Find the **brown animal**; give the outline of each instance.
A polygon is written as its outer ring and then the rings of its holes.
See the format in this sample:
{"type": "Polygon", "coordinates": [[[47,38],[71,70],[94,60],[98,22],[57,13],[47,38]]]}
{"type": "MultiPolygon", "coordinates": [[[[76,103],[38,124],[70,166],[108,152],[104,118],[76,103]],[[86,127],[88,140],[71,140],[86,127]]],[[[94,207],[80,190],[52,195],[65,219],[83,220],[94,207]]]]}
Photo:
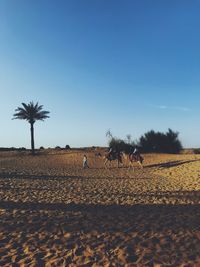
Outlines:
{"type": "Polygon", "coordinates": [[[135,153],[127,154],[123,152],[123,158],[124,158],[126,162],[126,166],[129,166],[130,169],[131,167],[134,168],[133,165],[134,162],[136,162],[141,166],[139,167],[143,168],[143,165],[142,164],[144,159],[139,153],[133,154],[135,153]]]}
{"type": "Polygon", "coordinates": [[[110,152],[108,153],[104,156],[105,161],[104,162],[105,167],[106,167],[108,162],[112,163],[110,162],[116,160],[117,160],[117,165],[119,169],[120,163],[123,164],[122,159],[122,154],[119,152],[110,152]]]}

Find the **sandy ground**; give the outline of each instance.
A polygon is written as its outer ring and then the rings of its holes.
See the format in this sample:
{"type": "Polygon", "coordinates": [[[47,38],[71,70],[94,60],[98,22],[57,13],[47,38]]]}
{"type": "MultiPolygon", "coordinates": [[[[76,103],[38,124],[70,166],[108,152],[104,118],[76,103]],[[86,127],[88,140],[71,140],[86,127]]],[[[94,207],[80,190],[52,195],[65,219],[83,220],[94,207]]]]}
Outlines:
{"type": "Polygon", "coordinates": [[[115,161],[105,170],[102,159],[95,157],[94,152],[87,152],[90,168],[83,170],[82,165],[83,152],[79,151],[68,151],[70,152],[47,155],[31,156],[18,154],[14,156],[8,153],[0,153],[0,266],[125,266],[200,266],[200,155],[145,155],[144,168],[140,169],[136,163],[134,171],[124,167],[117,168],[115,161]]]}

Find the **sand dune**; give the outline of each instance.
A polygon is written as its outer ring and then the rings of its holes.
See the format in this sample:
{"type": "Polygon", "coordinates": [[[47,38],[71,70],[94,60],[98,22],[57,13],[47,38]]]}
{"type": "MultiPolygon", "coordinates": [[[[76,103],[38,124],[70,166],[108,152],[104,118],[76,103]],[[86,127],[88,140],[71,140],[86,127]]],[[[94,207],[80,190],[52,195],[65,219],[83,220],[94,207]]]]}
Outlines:
{"type": "Polygon", "coordinates": [[[144,169],[140,169],[136,164],[135,171],[122,167],[118,169],[115,162],[108,169],[104,168],[102,159],[94,157],[94,152],[87,152],[90,169],[82,170],[82,163],[83,151],[70,151],[66,153],[51,155],[42,155],[33,157],[26,155],[7,155],[0,158],[0,266],[50,266],[189,266],[200,266],[200,205],[200,155],[145,155],[144,169]]]}

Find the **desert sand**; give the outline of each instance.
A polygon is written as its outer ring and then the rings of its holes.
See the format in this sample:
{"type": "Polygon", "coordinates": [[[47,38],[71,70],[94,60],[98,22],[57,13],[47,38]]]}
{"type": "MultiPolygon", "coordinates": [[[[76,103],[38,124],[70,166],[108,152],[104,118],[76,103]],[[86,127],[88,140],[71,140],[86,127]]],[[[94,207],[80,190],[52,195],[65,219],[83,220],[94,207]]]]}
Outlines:
{"type": "Polygon", "coordinates": [[[95,151],[84,152],[79,150],[32,156],[20,153],[0,153],[0,266],[123,266],[200,266],[200,155],[183,155],[145,154],[144,168],[140,169],[136,163],[134,170],[123,167],[117,168],[117,162],[113,163],[105,170],[102,158],[95,157],[95,151]],[[88,157],[89,169],[82,169],[82,159],[85,152],[88,157]]]}

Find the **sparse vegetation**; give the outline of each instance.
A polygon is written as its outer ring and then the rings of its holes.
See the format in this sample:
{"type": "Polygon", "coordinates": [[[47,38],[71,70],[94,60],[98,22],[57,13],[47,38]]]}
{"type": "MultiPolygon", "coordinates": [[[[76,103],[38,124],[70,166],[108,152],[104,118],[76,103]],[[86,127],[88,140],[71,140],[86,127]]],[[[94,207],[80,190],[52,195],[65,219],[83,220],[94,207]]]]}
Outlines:
{"type": "Polygon", "coordinates": [[[109,142],[109,148],[111,148],[115,151],[119,152],[123,151],[127,153],[131,153],[129,152],[133,151],[134,147],[133,144],[130,144],[125,141],[121,139],[118,139],[113,137],[109,142]]]}
{"type": "Polygon", "coordinates": [[[108,144],[110,149],[111,147],[114,151],[119,152],[125,151],[123,152],[127,153],[131,153],[129,152],[133,151],[135,144],[132,140],[131,142],[131,136],[129,133],[126,137],[126,140],[124,140],[114,137],[113,136],[110,130],[109,129],[106,133],[106,137],[108,138],[108,144]]]}

